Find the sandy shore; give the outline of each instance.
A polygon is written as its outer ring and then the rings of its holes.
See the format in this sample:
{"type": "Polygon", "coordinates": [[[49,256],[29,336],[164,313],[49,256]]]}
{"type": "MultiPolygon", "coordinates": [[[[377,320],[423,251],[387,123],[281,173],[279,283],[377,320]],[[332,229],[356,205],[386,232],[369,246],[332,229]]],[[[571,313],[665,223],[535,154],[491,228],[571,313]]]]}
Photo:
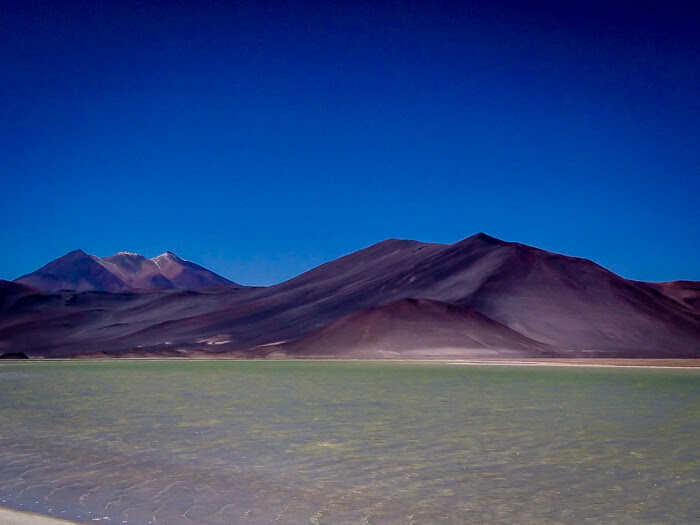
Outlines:
{"type": "Polygon", "coordinates": [[[243,358],[218,355],[208,355],[206,356],[160,357],[116,357],[95,357],[79,356],[71,358],[34,358],[27,360],[7,360],[6,363],[35,363],[96,361],[101,362],[130,361],[169,361],[190,362],[213,361],[266,361],[273,362],[296,361],[340,361],[363,362],[401,362],[412,363],[470,365],[549,366],[570,367],[614,367],[677,368],[700,368],[700,358],[694,359],[685,359],[663,358],[654,359],[642,358],[483,358],[443,358],[354,358],[327,356],[300,358],[281,357],[267,358],[243,358]]]}
{"type": "Polygon", "coordinates": [[[21,511],[0,507],[0,524],[5,525],[76,525],[76,522],[67,521],[31,512],[21,511]]]}
{"type": "Polygon", "coordinates": [[[449,364],[474,365],[507,365],[567,367],[621,367],[644,368],[700,368],[700,359],[644,359],[610,358],[550,358],[548,359],[523,359],[519,360],[505,359],[493,359],[481,360],[477,359],[467,360],[454,360],[444,361],[449,364]]]}

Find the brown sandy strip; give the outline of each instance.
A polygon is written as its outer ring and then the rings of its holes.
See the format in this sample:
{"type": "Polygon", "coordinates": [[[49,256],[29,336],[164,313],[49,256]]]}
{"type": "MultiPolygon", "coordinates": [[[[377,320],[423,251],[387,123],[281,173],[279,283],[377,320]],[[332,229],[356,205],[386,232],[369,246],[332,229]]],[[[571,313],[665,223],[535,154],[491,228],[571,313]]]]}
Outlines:
{"type": "Polygon", "coordinates": [[[560,366],[571,367],[631,367],[638,368],[642,367],[647,368],[700,368],[700,359],[645,359],[623,358],[551,358],[547,359],[521,359],[517,360],[507,359],[467,359],[463,360],[455,359],[444,362],[449,364],[502,365],[560,366]]]}
{"type": "Polygon", "coordinates": [[[217,355],[215,356],[186,356],[182,358],[162,357],[94,357],[78,356],[71,358],[38,358],[20,361],[8,360],[7,363],[73,362],[86,360],[107,362],[114,361],[176,361],[180,362],[195,361],[333,361],[376,362],[441,363],[445,364],[484,365],[492,364],[499,365],[532,365],[555,366],[608,367],[690,368],[700,368],[700,358],[677,359],[673,358],[521,358],[456,358],[442,357],[420,358],[353,358],[329,356],[307,357],[299,357],[289,356],[270,358],[246,358],[217,355]]]}
{"type": "Polygon", "coordinates": [[[68,521],[27,511],[21,511],[0,507],[0,524],[5,525],[77,525],[77,522],[68,521]]]}

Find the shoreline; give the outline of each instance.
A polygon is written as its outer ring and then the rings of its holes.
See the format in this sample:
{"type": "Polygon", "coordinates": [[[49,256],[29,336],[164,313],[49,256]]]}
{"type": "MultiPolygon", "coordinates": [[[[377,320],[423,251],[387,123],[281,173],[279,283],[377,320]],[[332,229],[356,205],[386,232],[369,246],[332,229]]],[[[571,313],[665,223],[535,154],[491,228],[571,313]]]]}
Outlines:
{"type": "Polygon", "coordinates": [[[70,521],[34,512],[9,508],[0,506],[0,522],[4,525],[79,525],[79,522],[70,521]]]}
{"type": "Polygon", "coordinates": [[[125,357],[102,357],[45,358],[15,359],[1,360],[0,364],[5,363],[96,362],[143,361],[153,362],[158,361],[199,362],[217,361],[260,362],[364,362],[434,364],[459,365],[464,366],[537,366],[560,367],[630,368],[643,368],[700,369],[700,359],[648,358],[523,358],[519,359],[507,358],[353,358],[318,357],[310,358],[241,358],[220,356],[194,357],[137,357],[133,356],[125,357]]]}

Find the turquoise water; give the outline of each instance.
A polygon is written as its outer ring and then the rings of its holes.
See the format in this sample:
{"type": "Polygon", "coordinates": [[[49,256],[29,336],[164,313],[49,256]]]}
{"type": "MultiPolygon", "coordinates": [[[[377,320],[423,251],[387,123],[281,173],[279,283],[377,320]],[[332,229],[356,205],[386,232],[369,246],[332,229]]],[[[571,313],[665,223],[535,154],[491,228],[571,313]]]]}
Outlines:
{"type": "Polygon", "coordinates": [[[92,523],[161,524],[320,524],[689,523],[700,523],[700,372],[695,370],[562,368],[364,362],[95,361],[8,363],[0,364],[0,504],[92,523]]]}

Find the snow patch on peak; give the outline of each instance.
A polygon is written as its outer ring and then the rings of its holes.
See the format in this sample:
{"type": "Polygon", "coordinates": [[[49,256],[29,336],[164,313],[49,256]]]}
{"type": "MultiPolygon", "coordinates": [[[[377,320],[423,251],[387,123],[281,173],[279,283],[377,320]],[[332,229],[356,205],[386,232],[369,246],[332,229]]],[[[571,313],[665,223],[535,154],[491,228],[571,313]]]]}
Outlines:
{"type": "Polygon", "coordinates": [[[178,261],[184,259],[182,259],[176,254],[170,251],[167,251],[150,260],[157,261],[155,260],[169,259],[178,261]]]}
{"type": "Polygon", "coordinates": [[[184,260],[171,251],[167,251],[155,257],[150,259],[150,260],[158,266],[158,268],[162,270],[161,263],[166,263],[169,261],[177,263],[184,260]]]}

